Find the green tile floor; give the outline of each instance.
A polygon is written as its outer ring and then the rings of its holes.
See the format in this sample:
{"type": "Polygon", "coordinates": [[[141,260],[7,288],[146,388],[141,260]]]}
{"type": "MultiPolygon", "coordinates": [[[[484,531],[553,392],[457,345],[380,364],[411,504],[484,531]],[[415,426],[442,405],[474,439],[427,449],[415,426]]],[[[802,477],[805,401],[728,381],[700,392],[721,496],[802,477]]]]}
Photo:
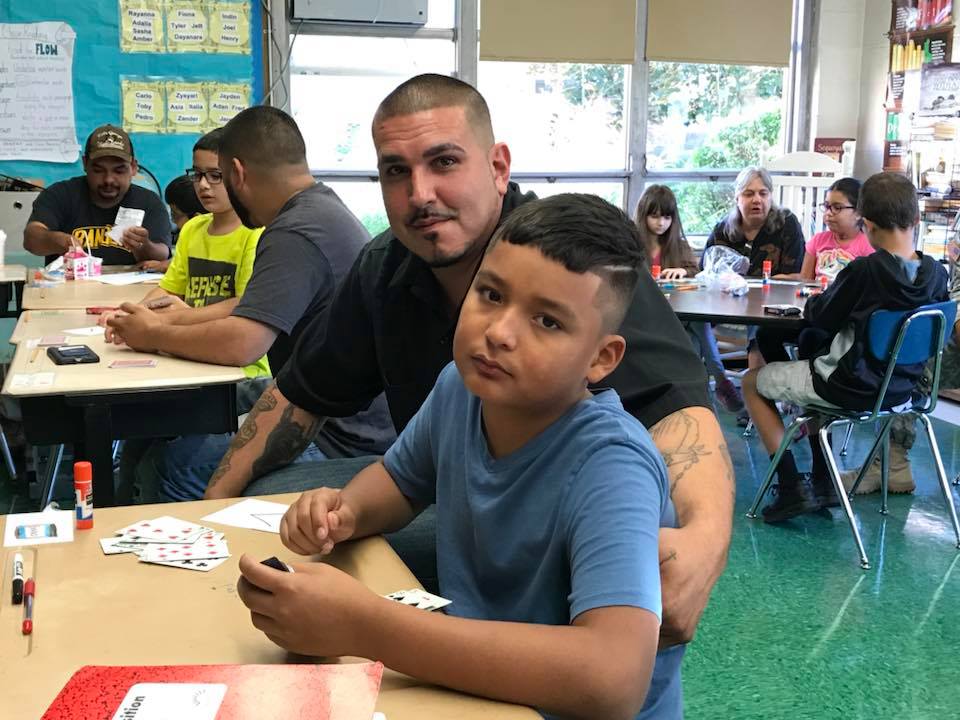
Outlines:
{"type": "MultiPolygon", "coordinates": [[[[918,487],[915,496],[892,496],[887,517],[878,514],[879,496],[858,497],[854,503],[872,569],[864,572],[859,566],[850,531],[839,510],[808,516],[775,528],[743,517],[765,468],[766,458],[756,438],[743,439],[730,414],[720,416],[733,455],[738,486],[733,540],[728,568],[718,584],[684,664],[686,719],[896,720],[960,718],[960,665],[957,661],[960,648],[960,552],[956,551],[925,440],[921,438],[910,454],[918,487]]],[[[940,447],[950,477],[960,471],[960,428],[935,420],[940,447]]],[[[21,488],[0,481],[0,512],[8,512],[16,494],[16,510],[28,510],[21,488]]],[[[865,428],[855,435],[846,464],[852,467],[867,450],[870,439],[865,428]]],[[[797,446],[798,465],[805,467],[808,444],[803,440],[797,446]]],[[[69,479],[64,473],[58,496],[70,491],[69,479]]]]}

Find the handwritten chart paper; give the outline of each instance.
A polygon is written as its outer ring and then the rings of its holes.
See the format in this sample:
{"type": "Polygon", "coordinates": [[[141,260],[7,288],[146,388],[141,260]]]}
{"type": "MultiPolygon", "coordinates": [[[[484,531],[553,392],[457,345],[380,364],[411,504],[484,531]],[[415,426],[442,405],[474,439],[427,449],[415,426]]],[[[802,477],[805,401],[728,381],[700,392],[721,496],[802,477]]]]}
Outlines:
{"type": "Polygon", "coordinates": [[[68,24],[60,22],[43,22],[26,24],[0,24],[0,160],[34,160],[56,162],[74,162],[78,156],[72,86],[72,64],[76,34],[68,24]]]}

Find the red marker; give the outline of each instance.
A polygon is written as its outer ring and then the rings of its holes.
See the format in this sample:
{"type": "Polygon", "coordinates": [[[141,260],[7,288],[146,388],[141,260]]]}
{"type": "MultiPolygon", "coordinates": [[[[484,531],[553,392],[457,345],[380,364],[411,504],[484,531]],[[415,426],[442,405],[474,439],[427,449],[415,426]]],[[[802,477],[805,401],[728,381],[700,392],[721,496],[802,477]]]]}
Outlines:
{"type": "Polygon", "coordinates": [[[25,614],[22,626],[22,635],[28,635],[32,634],[33,624],[32,618],[35,589],[35,582],[33,578],[29,578],[25,583],[24,592],[25,614]]]}

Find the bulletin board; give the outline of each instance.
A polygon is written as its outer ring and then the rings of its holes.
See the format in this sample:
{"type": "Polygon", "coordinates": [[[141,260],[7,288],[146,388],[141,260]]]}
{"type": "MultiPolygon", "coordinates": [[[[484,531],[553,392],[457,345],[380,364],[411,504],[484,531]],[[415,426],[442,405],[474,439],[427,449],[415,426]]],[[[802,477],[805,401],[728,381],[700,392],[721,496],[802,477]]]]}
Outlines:
{"type": "MultiPolygon", "coordinates": [[[[123,117],[121,88],[124,82],[157,81],[165,91],[175,83],[180,87],[203,84],[204,88],[227,85],[248,87],[250,104],[257,104],[263,96],[263,57],[261,37],[262,18],[260,0],[237,0],[244,8],[249,19],[249,53],[213,52],[181,45],[174,53],[163,49],[147,52],[125,52],[121,46],[121,3],[116,0],[0,0],[0,18],[5,23],[66,22],[76,33],[73,79],[74,106],[78,143],[82,146],[93,128],[105,123],[121,124],[123,117]]],[[[131,136],[138,161],[152,172],[163,187],[191,164],[191,148],[201,133],[209,128],[207,123],[196,128],[173,127],[161,132],[132,132],[131,136]]],[[[0,173],[12,176],[41,179],[46,185],[83,173],[80,158],[74,163],[19,161],[0,162],[0,173]]],[[[147,179],[143,184],[154,190],[153,183],[147,179]]],[[[190,6],[189,0],[178,5],[190,6]]]]}

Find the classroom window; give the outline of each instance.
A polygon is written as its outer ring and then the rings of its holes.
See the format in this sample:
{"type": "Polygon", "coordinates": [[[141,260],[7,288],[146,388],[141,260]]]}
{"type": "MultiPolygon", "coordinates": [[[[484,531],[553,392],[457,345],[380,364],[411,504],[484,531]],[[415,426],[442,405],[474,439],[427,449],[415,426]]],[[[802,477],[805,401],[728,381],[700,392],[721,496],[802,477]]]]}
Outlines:
{"type": "Polygon", "coordinates": [[[740,170],[743,166],[760,164],[764,159],[781,154],[782,146],[784,68],[661,62],[650,62],[647,107],[646,165],[648,171],[707,168],[740,170]]]}
{"type": "Polygon", "coordinates": [[[383,204],[380,186],[378,182],[364,181],[345,181],[327,180],[324,184],[331,188],[362,223],[371,236],[375,236],[388,228],[389,224],[383,204]]]}
{"type": "Polygon", "coordinates": [[[702,248],[714,226],[729,213],[734,204],[734,195],[733,183],[729,181],[690,181],[670,179],[662,181],[648,180],[646,186],[661,184],[668,186],[674,193],[677,199],[678,210],[685,234],[693,247],[698,250],[702,248]]]}
{"type": "Polygon", "coordinates": [[[320,35],[301,35],[295,40],[291,60],[291,111],[305,137],[308,163],[313,171],[376,170],[376,158],[370,134],[370,124],[377,106],[390,91],[409,77],[426,72],[452,74],[455,66],[455,44],[450,40],[320,35]]]}
{"type": "Polygon", "coordinates": [[[623,65],[481,61],[478,70],[478,88],[489,104],[497,139],[506,142],[512,151],[512,168],[519,172],[574,172],[594,170],[624,170],[626,166],[627,121],[626,116],[629,67],[623,65]]]}
{"type": "Polygon", "coordinates": [[[569,181],[558,182],[526,181],[520,180],[521,190],[534,192],[538,197],[542,198],[564,193],[587,193],[596,195],[619,207],[623,207],[624,197],[624,182],[589,182],[569,181]]]}

